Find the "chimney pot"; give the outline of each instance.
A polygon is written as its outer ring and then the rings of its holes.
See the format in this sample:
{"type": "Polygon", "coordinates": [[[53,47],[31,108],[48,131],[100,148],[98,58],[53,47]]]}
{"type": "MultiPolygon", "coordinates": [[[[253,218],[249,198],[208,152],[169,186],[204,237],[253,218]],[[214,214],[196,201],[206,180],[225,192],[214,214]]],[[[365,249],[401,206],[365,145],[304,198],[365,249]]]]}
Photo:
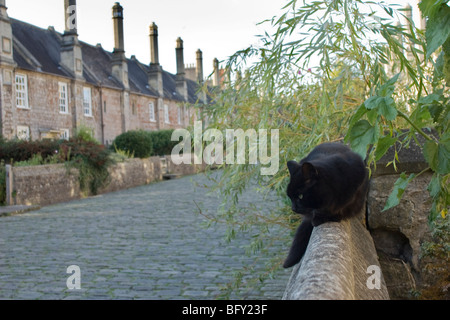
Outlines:
{"type": "Polygon", "coordinates": [[[124,52],[124,39],[123,22],[124,18],[123,13],[123,8],[118,1],[117,1],[113,7],[113,12],[114,32],[114,36],[115,44],[114,51],[117,52],[124,52]]]}
{"type": "Polygon", "coordinates": [[[184,59],[183,44],[183,40],[179,37],[176,41],[176,59],[177,65],[176,84],[177,94],[182,97],[186,102],[188,98],[187,89],[187,83],[185,77],[185,68],[184,59]]]}
{"type": "Polygon", "coordinates": [[[183,49],[183,39],[182,41],[181,37],[178,37],[176,41],[176,48],[179,49],[183,49]]]}
{"type": "Polygon", "coordinates": [[[77,13],[76,0],[64,0],[65,16],[65,30],[64,34],[76,35],[77,33],[77,13]]]}
{"type": "Polygon", "coordinates": [[[150,65],[159,65],[159,58],[158,37],[158,28],[154,21],[150,26],[149,28],[150,34],[150,41],[151,61],[150,65]]]}
{"type": "Polygon", "coordinates": [[[176,41],[176,52],[177,72],[177,76],[182,77],[184,77],[185,73],[184,55],[183,48],[183,41],[179,36],[176,41]]]}
{"type": "Polygon", "coordinates": [[[203,61],[202,52],[199,48],[196,53],[196,70],[197,80],[199,83],[203,83],[203,61]]]}
{"type": "Polygon", "coordinates": [[[220,86],[220,75],[219,66],[219,62],[217,58],[216,57],[213,61],[213,85],[216,86],[220,86]]]}

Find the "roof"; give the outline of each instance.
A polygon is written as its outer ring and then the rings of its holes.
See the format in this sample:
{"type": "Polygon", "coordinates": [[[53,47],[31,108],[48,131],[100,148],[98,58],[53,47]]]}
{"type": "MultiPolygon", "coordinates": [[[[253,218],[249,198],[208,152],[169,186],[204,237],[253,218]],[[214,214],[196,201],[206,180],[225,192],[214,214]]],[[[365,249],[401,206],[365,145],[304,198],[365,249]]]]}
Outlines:
{"type": "MultiPolygon", "coordinates": [[[[14,52],[13,57],[15,62],[21,69],[47,73],[70,78],[74,77],[71,73],[60,64],[61,60],[60,54],[61,50],[63,35],[52,28],[43,29],[16,19],[10,18],[14,40],[14,52]]],[[[112,74],[112,53],[105,50],[99,45],[94,46],[81,41],[79,41],[82,50],[83,66],[83,76],[85,80],[93,85],[114,88],[121,90],[125,88],[112,74]]],[[[156,89],[149,86],[148,77],[149,66],[141,63],[134,56],[127,60],[130,91],[133,93],[137,93],[150,96],[158,96],[156,89]]],[[[182,101],[181,96],[177,96],[176,89],[175,75],[163,70],[163,76],[164,98],[174,100],[182,101]]],[[[189,79],[186,79],[188,90],[188,102],[195,103],[198,99],[196,93],[199,84],[189,79]]]]}

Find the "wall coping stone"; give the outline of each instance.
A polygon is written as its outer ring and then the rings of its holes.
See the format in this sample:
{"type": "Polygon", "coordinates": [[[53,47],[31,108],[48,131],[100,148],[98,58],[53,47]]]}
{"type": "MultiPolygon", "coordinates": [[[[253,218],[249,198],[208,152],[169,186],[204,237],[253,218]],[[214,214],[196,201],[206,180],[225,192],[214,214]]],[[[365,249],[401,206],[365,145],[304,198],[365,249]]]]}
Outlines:
{"type": "Polygon", "coordinates": [[[310,240],[306,253],[300,262],[294,267],[282,300],[351,300],[355,299],[372,300],[388,300],[389,296],[381,270],[374,244],[369,232],[363,225],[359,216],[351,219],[339,222],[329,222],[314,228],[310,240]],[[380,275],[380,289],[368,289],[367,282],[374,272],[368,272],[368,268],[373,265],[378,267],[380,275]]]}

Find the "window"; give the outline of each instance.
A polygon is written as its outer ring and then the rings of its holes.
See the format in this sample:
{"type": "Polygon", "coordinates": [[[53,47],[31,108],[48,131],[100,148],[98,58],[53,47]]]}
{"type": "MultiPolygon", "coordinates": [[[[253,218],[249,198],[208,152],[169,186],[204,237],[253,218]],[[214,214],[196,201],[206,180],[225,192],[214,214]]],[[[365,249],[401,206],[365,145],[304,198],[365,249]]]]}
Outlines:
{"type": "Polygon", "coordinates": [[[165,123],[170,124],[169,110],[169,106],[165,104],[164,107],[164,111],[165,123]]]}
{"type": "Polygon", "coordinates": [[[17,138],[21,140],[30,140],[30,130],[28,126],[17,126],[17,138]]]}
{"type": "Polygon", "coordinates": [[[152,101],[150,104],[149,102],[149,106],[150,120],[152,122],[156,122],[155,109],[154,103],[152,101]]]}
{"type": "Polygon", "coordinates": [[[92,116],[92,109],[91,92],[91,88],[85,87],[83,89],[83,97],[84,115],[87,116],[92,116]]]}
{"type": "Polygon", "coordinates": [[[61,132],[60,139],[65,140],[69,140],[70,136],[70,132],[69,129],[61,129],[61,132]]]}
{"type": "Polygon", "coordinates": [[[17,74],[16,74],[15,78],[16,98],[16,106],[19,108],[24,108],[29,109],[28,98],[27,75],[17,74]]]}
{"type": "Polygon", "coordinates": [[[182,111],[181,107],[178,107],[178,124],[181,125],[182,121],[182,111]]]}
{"type": "Polygon", "coordinates": [[[68,87],[66,83],[59,83],[59,107],[60,113],[67,114],[69,113],[68,108],[68,87]]]}

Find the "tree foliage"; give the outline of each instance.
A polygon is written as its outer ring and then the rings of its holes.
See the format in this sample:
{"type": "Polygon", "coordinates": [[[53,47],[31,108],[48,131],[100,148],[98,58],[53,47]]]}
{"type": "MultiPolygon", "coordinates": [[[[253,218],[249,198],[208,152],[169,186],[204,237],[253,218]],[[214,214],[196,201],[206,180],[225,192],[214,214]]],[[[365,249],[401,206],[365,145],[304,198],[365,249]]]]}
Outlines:
{"type": "MultiPolygon", "coordinates": [[[[449,207],[450,139],[450,106],[449,95],[450,75],[450,9],[447,1],[423,0],[419,6],[422,14],[427,20],[426,31],[415,25],[407,8],[391,3],[357,0],[332,0],[302,1],[290,0],[283,8],[283,14],[263,22],[272,32],[261,35],[259,44],[237,52],[225,62],[227,75],[225,88],[211,97],[216,102],[205,110],[210,120],[209,127],[223,130],[227,128],[280,129],[280,169],[274,176],[260,176],[259,165],[223,165],[223,175],[215,184],[227,198],[226,203],[238,204],[240,192],[252,181],[257,181],[263,191],[275,191],[286,200],[285,191],[288,175],[285,164],[289,160],[299,160],[320,142],[343,140],[366,159],[368,166],[376,169],[376,163],[393,145],[396,149],[391,165],[395,166],[398,152],[420,136],[426,140],[421,149],[433,175],[428,189],[433,200],[430,221],[446,216],[449,207]]],[[[409,175],[402,172],[384,209],[390,208],[398,204],[409,182],[422,173],[409,175]]],[[[271,213],[270,221],[288,227],[293,218],[286,206],[271,213]]],[[[246,220],[249,225],[264,225],[265,219],[256,214],[246,220]]],[[[224,210],[229,222],[239,218],[239,210],[224,210]]],[[[270,237],[269,233],[261,231],[255,241],[270,237]]]]}

